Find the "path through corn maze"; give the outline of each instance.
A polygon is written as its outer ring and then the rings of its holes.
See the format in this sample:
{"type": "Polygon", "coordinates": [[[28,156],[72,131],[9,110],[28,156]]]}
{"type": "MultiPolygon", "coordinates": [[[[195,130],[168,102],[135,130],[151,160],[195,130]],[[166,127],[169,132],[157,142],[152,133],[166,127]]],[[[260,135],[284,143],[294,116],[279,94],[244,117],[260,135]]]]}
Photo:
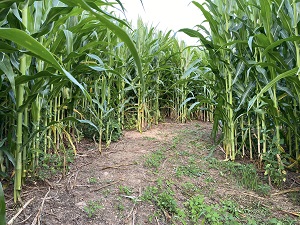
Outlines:
{"type": "Polygon", "coordinates": [[[14,209],[13,199],[7,199],[8,221],[15,216],[14,224],[81,225],[85,224],[104,225],[130,224],[134,225],[151,224],[155,225],[172,224],[299,224],[297,217],[300,211],[299,198],[299,192],[294,191],[300,187],[300,178],[295,174],[288,174],[285,188],[280,190],[273,186],[269,187],[267,177],[256,167],[241,159],[236,162],[224,162],[225,155],[222,148],[213,142],[211,138],[211,124],[197,121],[182,124],[165,122],[153,127],[145,132],[125,131],[119,141],[112,144],[100,154],[94,142],[83,140],[78,144],[77,155],[69,167],[67,174],[63,177],[58,173],[50,178],[42,181],[30,181],[26,183],[22,192],[22,198],[24,206],[20,214],[16,217],[17,209],[14,209]]]}

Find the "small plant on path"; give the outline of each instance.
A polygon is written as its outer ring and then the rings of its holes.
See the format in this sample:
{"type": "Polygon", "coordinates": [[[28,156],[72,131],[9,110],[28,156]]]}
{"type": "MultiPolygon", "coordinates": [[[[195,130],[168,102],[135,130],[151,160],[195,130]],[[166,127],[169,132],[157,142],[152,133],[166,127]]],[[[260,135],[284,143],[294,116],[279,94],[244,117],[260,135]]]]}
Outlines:
{"type": "Polygon", "coordinates": [[[84,207],[84,211],[87,213],[89,218],[93,217],[99,209],[101,209],[104,207],[97,201],[89,201],[87,205],[87,206],[84,207]]]}

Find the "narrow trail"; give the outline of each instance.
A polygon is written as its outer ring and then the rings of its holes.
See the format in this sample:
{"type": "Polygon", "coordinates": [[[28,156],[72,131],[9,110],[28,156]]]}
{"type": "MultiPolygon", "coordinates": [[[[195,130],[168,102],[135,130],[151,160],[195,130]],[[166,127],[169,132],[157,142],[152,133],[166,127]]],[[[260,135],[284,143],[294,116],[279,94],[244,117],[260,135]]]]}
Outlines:
{"type": "MultiPolygon", "coordinates": [[[[78,154],[72,164],[66,177],[62,179],[58,176],[45,182],[32,183],[24,188],[23,195],[24,202],[34,198],[17,218],[14,224],[77,225],[89,224],[100,225],[107,225],[130,224],[134,225],[151,224],[159,225],[166,224],[182,224],[181,222],[173,219],[171,210],[158,210],[157,206],[150,200],[144,200],[149,187],[153,187],[164,188],[173,192],[179,207],[184,208],[186,200],[194,195],[203,194],[208,204],[220,204],[223,198],[234,199],[238,205],[245,208],[258,202],[265,205],[270,215],[281,213],[284,217],[289,211],[300,212],[300,207],[292,204],[285,195],[279,195],[272,198],[260,197],[255,193],[237,186],[226,174],[222,174],[219,169],[204,161],[214,150],[210,136],[211,124],[194,121],[185,124],[169,123],[162,123],[143,133],[139,133],[135,131],[126,131],[120,141],[114,143],[100,155],[94,143],[83,140],[78,147],[78,154]],[[277,210],[279,202],[282,206],[281,210],[277,210]]],[[[7,204],[9,209],[8,219],[17,213],[12,208],[12,202],[10,199],[7,204]]],[[[223,153],[217,149],[213,152],[216,158],[222,159],[223,153]]]]}

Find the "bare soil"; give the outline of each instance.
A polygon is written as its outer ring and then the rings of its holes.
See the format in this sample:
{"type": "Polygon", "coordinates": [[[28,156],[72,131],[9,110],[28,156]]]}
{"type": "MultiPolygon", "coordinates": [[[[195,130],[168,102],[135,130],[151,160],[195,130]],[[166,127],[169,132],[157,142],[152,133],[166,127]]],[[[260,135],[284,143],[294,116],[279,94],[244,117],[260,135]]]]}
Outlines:
{"type": "MultiPolygon", "coordinates": [[[[130,224],[134,225],[151,224],[161,225],[166,224],[181,224],[181,222],[172,219],[171,213],[161,209],[152,201],[141,200],[148,187],[163,186],[173,191],[179,207],[184,208],[184,202],[195,194],[204,194],[207,204],[219,204],[225,199],[235,201],[240,209],[252,210],[247,215],[246,210],[241,213],[242,222],[250,215],[260,221],[266,221],[270,218],[290,218],[294,220],[294,224],[300,224],[296,216],[300,211],[300,206],[287,197],[290,193],[279,193],[283,190],[272,189],[269,195],[263,196],[241,187],[226,173],[208,163],[207,159],[213,157],[219,160],[225,159],[221,148],[214,146],[210,136],[212,124],[195,121],[185,124],[171,123],[162,123],[143,133],[139,133],[135,131],[125,131],[120,141],[112,144],[100,154],[94,142],[83,140],[78,146],[78,154],[70,165],[68,174],[63,179],[59,173],[51,179],[43,181],[30,182],[25,185],[21,195],[24,204],[30,202],[17,218],[13,224],[73,225],[83,225],[87,224],[100,225],[107,225],[130,224]],[[199,166],[200,172],[188,174],[184,169],[192,161],[199,166]],[[163,157],[159,159],[151,158],[156,151],[161,151],[163,157]],[[187,184],[193,184],[198,190],[187,189],[187,184]]],[[[13,203],[10,193],[6,193],[8,222],[18,212],[13,203]]],[[[292,182],[288,188],[300,188],[300,179],[296,175],[291,178],[292,182]]],[[[187,219],[187,224],[191,224],[187,219]]]]}

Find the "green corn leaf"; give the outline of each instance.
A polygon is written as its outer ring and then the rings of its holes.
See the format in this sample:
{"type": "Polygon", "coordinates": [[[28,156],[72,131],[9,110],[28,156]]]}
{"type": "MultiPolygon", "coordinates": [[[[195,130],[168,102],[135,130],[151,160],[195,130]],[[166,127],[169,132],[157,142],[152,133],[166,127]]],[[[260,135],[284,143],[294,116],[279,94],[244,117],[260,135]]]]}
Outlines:
{"type": "Polygon", "coordinates": [[[0,12],[0,22],[4,20],[5,20],[6,17],[10,10],[10,8],[3,8],[5,9],[1,9],[0,12]]]}
{"type": "Polygon", "coordinates": [[[44,78],[57,77],[61,77],[61,76],[51,73],[47,71],[42,71],[38,73],[37,73],[34,75],[28,75],[20,76],[16,77],[15,81],[16,85],[18,85],[26,83],[29,81],[34,80],[36,80],[40,78],[44,78]]]}
{"type": "Polygon", "coordinates": [[[272,1],[276,4],[277,7],[276,11],[277,9],[277,15],[280,19],[280,21],[282,24],[284,29],[290,33],[292,33],[292,29],[293,29],[291,25],[292,25],[291,22],[290,17],[289,19],[289,14],[285,11],[283,6],[284,2],[284,0],[276,0],[272,1]]]}
{"type": "Polygon", "coordinates": [[[37,41],[23,31],[13,28],[0,28],[0,37],[14,42],[30,51],[39,57],[53,66],[58,70],[63,73],[61,65],[56,61],[56,60],[52,54],[37,41]]]}
{"type": "Polygon", "coordinates": [[[5,225],[6,223],[6,209],[5,200],[4,193],[1,181],[0,184],[0,224],[5,225]]]}
{"type": "Polygon", "coordinates": [[[41,44],[23,31],[13,28],[0,28],[0,37],[14,42],[30,51],[32,53],[37,57],[52,65],[52,66],[66,76],[69,80],[80,88],[85,95],[86,97],[90,98],[89,95],[81,84],[67,71],[61,66],[50,52],[41,44]]]}
{"type": "Polygon", "coordinates": [[[240,99],[240,103],[238,107],[236,108],[238,109],[235,109],[236,112],[240,110],[244,103],[245,103],[246,99],[249,99],[249,94],[255,86],[255,83],[253,82],[249,84],[246,90],[243,94],[240,99]]]}
{"type": "Polygon", "coordinates": [[[269,51],[273,49],[279,45],[284,42],[291,41],[300,41],[300,36],[292,36],[287,38],[286,38],[278,40],[279,41],[274,42],[265,48],[265,49],[262,54],[262,56],[265,56],[269,51]]]}
{"type": "Polygon", "coordinates": [[[32,27],[32,30],[28,30],[31,32],[29,33],[34,33],[38,31],[40,28],[42,24],[44,18],[43,3],[42,1],[35,1],[33,6],[30,7],[34,8],[35,12],[32,16],[31,21],[29,21],[29,23],[32,27]]]}
{"type": "Polygon", "coordinates": [[[252,49],[253,43],[253,38],[255,37],[251,36],[248,38],[248,45],[250,49],[251,52],[253,52],[253,47],[252,49]]]}
{"type": "Polygon", "coordinates": [[[68,30],[63,30],[64,33],[66,38],[66,48],[67,52],[65,53],[69,54],[73,52],[73,48],[74,44],[73,39],[74,41],[74,36],[72,32],[68,30]]]}
{"type": "MultiPolygon", "coordinates": [[[[7,43],[0,41],[0,52],[5,53],[12,53],[17,51],[19,50],[15,48],[10,45],[7,44],[7,43]]],[[[1,61],[1,56],[0,59],[1,61]]]]}
{"type": "Polygon", "coordinates": [[[53,7],[53,9],[52,7],[47,15],[47,17],[42,26],[42,27],[47,25],[48,24],[58,20],[61,15],[67,14],[71,12],[73,8],[74,7],[53,7]]]}
{"type": "Polygon", "coordinates": [[[65,38],[64,32],[61,30],[60,30],[57,35],[55,40],[52,44],[50,48],[50,51],[54,54],[58,54],[58,53],[61,49],[62,47],[60,46],[64,46],[64,42],[65,38]]]}
{"type": "Polygon", "coordinates": [[[260,33],[254,36],[257,40],[258,45],[264,47],[266,47],[270,45],[270,41],[265,34],[260,33]]]}
{"type": "Polygon", "coordinates": [[[272,5],[270,0],[260,0],[261,12],[261,20],[262,18],[264,28],[267,35],[269,39],[269,41],[273,40],[272,33],[271,35],[271,31],[272,23],[271,25],[272,18],[271,5],[272,5]]]}
{"type": "Polygon", "coordinates": [[[223,45],[218,50],[222,49],[226,50],[226,48],[224,47],[230,46],[236,44],[242,44],[246,45],[249,43],[247,41],[241,40],[234,40],[236,41],[232,41],[227,43],[223,45]]]}
{"type": "Polygon", "coordinates": [[[259,98],[272,87],[280,80],[287,77],[292,76],[296,74],[299,75],[300,71],[300,68],[297,67],[293,69],[281,74],[277,76],[271,81],[263,88],[261,90],[258,94],[249,101],[248,107],[247,111],[249,111],[253,106],[256,100],[259,98]]]}
{"type": "Polygon", "coordinates": [[[9,57],[6,55],[5,54],[1,60],[0,58],[0,70],[2,70],[8,79],[10,83],[12,89],[15,95],[16,95],[15,80],[16,74],[15,74],[11,65],[9,57]]]}
{"type": "Polygon", "coordinates": [[[1,148],[0,146],[0,151],[2,151],[7,158],[12,164],[15,168],[16,162],[15,158],[9,150],[8,147],[4,146],[2,146],[1,148]]]}
{"type": "Polygon", "coordinates": [[[207,40],[201,33],[195,30],[187,28],[182,28],[184,29],[180,29],[179,32],[182,32],[186,34],[191,37],[199,38],[201,42],[202,42],[205,47],[213,49],[211,48],[213,48],[213,44],[212,42],[207,40]]]}
{"type": "Polygon", "coordinates": [[[196,101],[198,102],[194,102],[189,108],[188,111],[191,112],[194,108],[200,104],[200,102],[196,101]]]}
{"type": "Polygon", "coordinates": [[[13,28],[0,28],[0,37],[14,42],[19,45],[27,49],[40,58],[52,65],[58,70],[61,72],[63,72],[62,68],[51,53],[45,48],[37,41],[23,31],[13,28]]]}
{"type": "Polygon", "coordinates": [[[18,1],[14,0],[2,0],[0,3],[0,8],[5,8],[10,7],[13,3],[17,3],[24,2],[24,0],[16,0],[18,1]]]}
{"type": "Polygon", "coordinates": [[[194,97],[190,97],[186,99],[182,102],[182,103],[179,108],[180,108],[180,109],[190,101],[196,98],[194,97]]]}
{"type": "MultiPolygon", "coordinates": [[[[237,77],[238,76],[244,71],[245,67],[245,65],[243,61],[240,61],[237,65],[236,72],[235,76],[237,77]]],[[[233,84],[235,83],[234,81],[233,84]]]]}
{"type": "Polygon", "coordinates": [[[26,101],[19,107],[18,108],[17,112],[22,112],[26,109],[27,109],[30,104],[34,101],[35,101],[38,95],[38,93],[34,93],[27,97],[26,101]]]}
{"type": "Polygon", "coordinates": [[[225,42],[223,38],[219,34],[217,21],[215,21],[210,12],[209,12],[199,3],[195,1],[192,1],[194,5],[200,9],[207,20],[209,22],[210,26],[211,29],[214,34],[215,35],[220,39],[221,43],[224,43],[225,42]]]}
{"type": "Polygon", "coordinates": [[[95,11],[95,9],[90,6],[86,1],[82,0],[71,1],[69,0],[63,0],[61,1],[67,4],[76,5],[77,5],[83,9],[88,11],[93,15],[109,29],[112,31],[126,44],[130,51],[135,61],[142,85],[140,86],[144,87],[144,80],[142,72],[142,67],[140,58],[136,48],[132,40],[126,32],[121,28],[112,22],[107,19],[99,13],[95,11]]]}
{"type": "Polygon", "coordinates": [[[4,139],[0,141],[0,149],[2,147],[7,139],[8,138],[4,138],[4,139]]]}
{"type": "Polygon", "coordinates": [[[39,32],[36,33],[32,35],[35,38],[42,36],[46,34],[52,30],[53,26],[53,22],[58,20],[60,17],[61,16],[69,13],[72,11],[73,7],[53,7],[49,12],[46,19],[43,23],[39,31],[39,32]]]}

